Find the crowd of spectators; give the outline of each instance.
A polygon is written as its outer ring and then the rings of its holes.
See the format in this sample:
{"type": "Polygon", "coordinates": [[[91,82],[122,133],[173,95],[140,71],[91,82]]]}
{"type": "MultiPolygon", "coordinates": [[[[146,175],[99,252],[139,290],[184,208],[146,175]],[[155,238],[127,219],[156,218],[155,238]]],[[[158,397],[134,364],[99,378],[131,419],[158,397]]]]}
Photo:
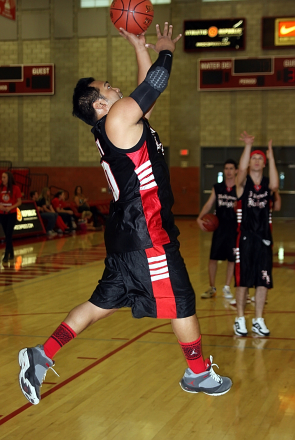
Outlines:
{"type": "Polygon", "coordinates": [[[36,204],[45,228],[46,232],[49,237],[53,237],[59,234],[66,234],[76,230],[79,223],[82,229],[82,224],[88,229],[102,230],[106,220],[106,216],[102,214],[96,206],[90,204],[84,194],[81,186],[77,186],[74,191],[73,201],[71,202],[66,201],[66,196],[64,191],[60,190],[51,198],[50,188],[47,187],[43,188],[40,195],[39,195],[37,191],[32,190],[30,193],[30,197],[36,204]]]}

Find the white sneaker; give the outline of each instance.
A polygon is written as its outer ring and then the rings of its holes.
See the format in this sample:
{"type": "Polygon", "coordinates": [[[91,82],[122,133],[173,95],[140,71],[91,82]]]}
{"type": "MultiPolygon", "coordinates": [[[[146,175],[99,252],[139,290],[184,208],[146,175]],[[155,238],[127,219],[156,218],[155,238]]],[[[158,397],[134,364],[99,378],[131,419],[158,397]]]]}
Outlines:
{"type": "Polygon", "coordinates": [[[270,335],[270,331],[269,330],[266,326],[264,320],[264,318],[259,318],[255,319],[252,319],[252,332],[253,332],[261,336],[268,336],[270,335]]]}
{"type": "Polygon", "coordinates": [[[247,336],[248,332],[247,331],[245,317],[239,317],[235,318],[235,323],[233,327],[235,334],[239,336],[247,336]]]}
{"type": "Polygon", "coordinates": [[[231,293],[230,286],[227,286],[225,285],[222,290],[223,292],[223,294],[224,298],[229,299],[233,298],[233,294],[231,293]]]}
{"type": "Polygon", "coordinates": [[[55,237],[57,234],[55,231],[51,230],[50,229],[47,233],[47,236],[51,238],[55,237]]]}

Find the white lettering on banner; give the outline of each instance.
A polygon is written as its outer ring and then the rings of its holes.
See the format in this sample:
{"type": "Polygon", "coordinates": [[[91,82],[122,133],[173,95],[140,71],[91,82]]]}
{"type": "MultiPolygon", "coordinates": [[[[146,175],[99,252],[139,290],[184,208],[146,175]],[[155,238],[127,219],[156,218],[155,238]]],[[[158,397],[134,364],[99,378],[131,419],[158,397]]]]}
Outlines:
{"type": "Polygon", "coordinates": [[[209,70],[220,69],[220,62],[202,62],[201,65],[201,70],[209,70]]]}
{"type": "Polygon", "coordinates": [[[21,210],[22,217],[36,217],[37,215],[37,214],[35,209],[30,209],[32,210],[21,210]]]}
{"type": "Polygon", "coordinates": [[[15,230],[30,229],[34,228],[34,224],[30,223],[26,223],[24,224],[20,224],[15,226],[14,229],[15,230]]]}
{"type": "Polygon", "coordinates": [[[8,86],[6,85],[0,85],[0,90],[5,90],[5,92],[8,88],[8,86]]]}
{"type": "Polygon", "coordinates": [[[288,59],[290,60],[286,59],[288,60],[284,60],[283,65],[285,67],[295,67],[295,59],[288,59]]]}
{"type": "Polygon", "coordinates": [[[221,64],[221,68],[224,69],[231,69],[232,65],[232,63],[230,62],[222,62],[221,64]]]}
{"type": "Polygon", "coordinates": [[[239,84],[244,85],[255,85],[257,83],[257,79],[255,78],[244,78],[246,79],[241,79],[239,80],[239,84]]]}
{"type": "Polygon", "coordinates": [[[48,75],[50,70],[50,68],[48,67],[45,67],[41,68],[32,68],[32,74],[35,75],[48,75]]]}
{"type": "Polygon", "coordinates": [[[114,200],[117,201],[119,198],[120,191],[116,181],[114,177],[110,167],[108,163],[104,161],[102,161],[101,164],[104,170],[106,178],[113,195],[114,200]]]}

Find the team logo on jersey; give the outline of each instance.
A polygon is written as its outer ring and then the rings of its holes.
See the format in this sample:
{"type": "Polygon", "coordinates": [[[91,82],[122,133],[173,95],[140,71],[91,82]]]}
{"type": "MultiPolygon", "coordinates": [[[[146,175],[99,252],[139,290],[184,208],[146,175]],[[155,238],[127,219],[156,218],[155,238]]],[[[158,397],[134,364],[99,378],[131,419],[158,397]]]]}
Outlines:
{"type": "Polygon", "coordinates": [[[150,130],[153,136],[157,147],[157,151],[162,153],[164,156],[164,148],[157,135],[156,131],[151,128],[153,127],[150,127],[150,130]]]}
{"type": "Polygon", "coordinates": [[[226,188],[227,192],[231,192],[232,191],[232,187],[228,187],[226,188]]]}
{"type": "Polygon", "coordinates": [[[270,282],[270,277],[267,272],[266,270],[262,270],[261,273],[262,271],[262,279],[265,280],[266,280],[266,284],[269,284],[270,282]]]}
{"type": "Polygon", "coordinates": [[[261,189],[261,185],[254,185],[255,192],[256,190],[257,192],[261,189]]]}
{"type": "Polygon", "coordinates": [[[4,193],[2,196],[3,203],[4,202],[9,202],[10,200],[10,195],[8,193],[4,193]]]}

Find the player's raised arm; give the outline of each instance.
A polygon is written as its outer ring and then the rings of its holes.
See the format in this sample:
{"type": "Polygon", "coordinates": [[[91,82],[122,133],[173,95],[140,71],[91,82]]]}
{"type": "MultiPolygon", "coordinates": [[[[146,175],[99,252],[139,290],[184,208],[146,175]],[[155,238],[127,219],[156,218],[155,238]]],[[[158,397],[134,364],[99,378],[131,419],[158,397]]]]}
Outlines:
{"type": "MultiPolygon", "coordinates": [[[[155,45],[147,44],[147,47],[154,49],[159,55],[155,63],[149,68],[145,77],[141,83],[131,94],[128,98],[124,98],[113,105],[109,113],[106,124],[106,129],[111,141],[117,146],[122,138],[131,134],[130,129],[134,131],[134,127],[138,122],[142,116],[146,114],[159,96],[167,87],[172,65],[172,57],[177,41],[182,37],[179,35],[173,39],[172,37],[173,27],[166,22],[164,26],[163,34],[161,33],[159,25],[156,25],[157,35],[157,41],[155,45]]],[[[131,38],[125,31],[121,31],[126,37],[131,38]]],[[[145,60],[147,60],[146,55],[143,53],[145,60]]]]}
{"type": "Polygon", "coordinates": [[[236,189],[238,198],[242,195],[245,184],[248,169],[250,158],[251,149],[254,141],[254,136],[250,135],[245,131],[241,134],[240,138],[245,144],[245,146],[242,154],[240,159],[238,171],[236,178],[236,189]]]}
{"type": "MultiPolygon", "coordinates": [[[[145,32],[139,35],[135,35],[126,31],[122,28],[120,28],[120,32],[121,36],[125,39],[134,47],[137,60],[138,68],[138,80],[137,84],[140,85],[145,79],[148,71],[152,65],[151,57],[148,51],[148,44],[146,44],[145,32]]],[[[153,107],[153,105],[144,116],[149,120],[153,107]]]]}

